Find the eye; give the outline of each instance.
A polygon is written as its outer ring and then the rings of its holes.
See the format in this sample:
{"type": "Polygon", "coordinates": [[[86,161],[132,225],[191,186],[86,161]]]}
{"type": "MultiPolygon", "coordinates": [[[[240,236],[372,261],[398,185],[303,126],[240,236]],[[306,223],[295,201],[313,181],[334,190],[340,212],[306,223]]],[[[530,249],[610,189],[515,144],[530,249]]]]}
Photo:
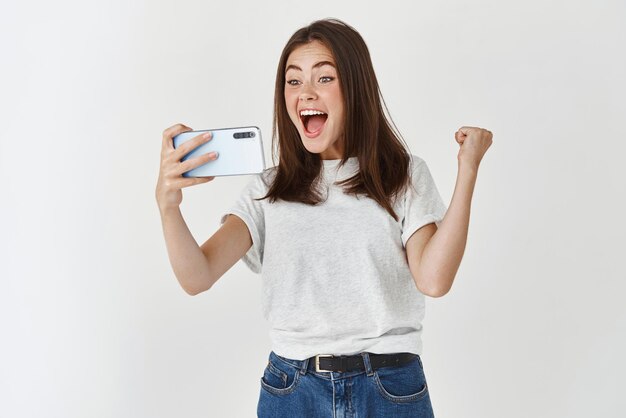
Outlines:
{"type": "Polygon", "coordinates": [[[324,83],[330,82],[330,81],[334,80],[334,77],[326,76],[324,76],[320,78],[320,81],[324,83]],[[323,80],[327,80],[328,81],[323,81],[323,80]]]}
{"type": "Polygon", "coordinates": [[[288,80],[287,79],[286,84],[294,86],[294,85],[298,85],[296,84],[300,82],[299,81],[294,79],[290,80],[288,80]]]}

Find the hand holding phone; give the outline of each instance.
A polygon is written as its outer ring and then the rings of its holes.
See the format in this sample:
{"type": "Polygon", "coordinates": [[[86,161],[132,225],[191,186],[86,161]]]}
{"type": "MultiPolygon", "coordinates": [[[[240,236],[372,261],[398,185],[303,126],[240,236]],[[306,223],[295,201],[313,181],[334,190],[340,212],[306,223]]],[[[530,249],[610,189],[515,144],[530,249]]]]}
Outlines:
{"type": "Polygon", "coordinates": [[[214,160],[218,157],[212,153],[204,154],[196,158],[187,159],[183,163],[181,160],[184,156],[197,147],[210,141],[212,136],[210,132],[205,132],[195,135],[182,146],[175,149],[173,145],[173,137],[182,133],[192,131],[191,128],[181,124],[177,124],[166,129],[163,133],[160,169],[155,195],[161,212],[167,209],[180,206],[182,199],[182,193],[180,189],[194,185],[208,182],[214,180],[213,176],[193,178],[184,178],[183,173],[214,160]]]}

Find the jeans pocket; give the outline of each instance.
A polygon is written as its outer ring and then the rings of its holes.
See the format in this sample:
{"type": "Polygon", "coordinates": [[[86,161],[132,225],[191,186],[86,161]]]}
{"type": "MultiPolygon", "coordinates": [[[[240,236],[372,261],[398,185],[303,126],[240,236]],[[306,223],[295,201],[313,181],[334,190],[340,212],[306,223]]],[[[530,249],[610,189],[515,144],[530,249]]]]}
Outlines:
{"type": "Polygon", "coordinates": [[[261,387],[274,394],[287,394],[293,392],[299,383],[300,377],[299,369],[282,361],[269,359],[261,380],[261,387]]]}
{"type": "Polygon", "coordinates": [[[418,355],[417,357],[402,366],[385,367],[377,369],[372,377],[379,392],[384,398],[397,403],[417,401],[425,397],[428,393],[428,388],[421,361],[418,355]]]}
{"type": "Polygon", "coordinates": [[[275,388],[279,389],[283,389],[287,387],[287,382],[288,378],[287,374],[274,366],[271,361],[268,361],[268,364],[264,372],[263,378],[266,384],[275,388]]]}

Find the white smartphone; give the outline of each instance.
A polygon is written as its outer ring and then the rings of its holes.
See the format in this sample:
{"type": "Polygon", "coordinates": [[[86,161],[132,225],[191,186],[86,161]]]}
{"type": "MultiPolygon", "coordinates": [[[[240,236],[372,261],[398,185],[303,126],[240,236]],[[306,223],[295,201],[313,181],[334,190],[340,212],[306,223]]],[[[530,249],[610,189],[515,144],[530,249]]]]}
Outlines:
{"type": "Polygon", "coordinates": [[[260,128],[253,126],[245,127],[213,129],[184,132],[173,137],[173,145],[176,149],[183,143],[205,132],[212,132],[212,139],[194,149],[183,157],[182,161],[215,151],[219,154],[217,158],[183,173],[183,177],[197,177],[220,176],[255,174],[263,172],[265,168],[265,162],[260,128]]]}

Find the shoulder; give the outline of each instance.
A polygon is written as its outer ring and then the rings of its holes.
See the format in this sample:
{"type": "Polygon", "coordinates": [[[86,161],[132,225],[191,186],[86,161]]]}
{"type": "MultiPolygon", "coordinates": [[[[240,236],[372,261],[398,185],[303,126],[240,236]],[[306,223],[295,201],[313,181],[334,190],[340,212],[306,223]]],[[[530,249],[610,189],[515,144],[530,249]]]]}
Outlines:
{"type": "Polygon", "coordinates": [[[409,168],[411,173],[413,173],[421,169],[426,166],[426,163],[424,159],[423,159],[419,156],[414,154],[410,154],[409,168]]]}
{"type": "Polygon", "coordinates": [[[259,190],[263,190],[268,189],[276,175],[276,171],[277,167],[271,167],[266,169],[265,169],[260,173],[256,173],[251,175],[248,183],[248,188],[259,190]]]}
{"type": "Polygon", "coordinates": [[[409,173],[408,173],[411,180],[414,181],[419,180],[424,174],[424,172],[428,172],[428,167],[424,159],[419,156],[414,154],[410,154],[409,169],[408,168],[409,173]]]}
{"type": "Polygon", "coordinates": [[[262,173],[258,174],[259,179],[264,186],[266,188],[270,186],[276,177],[278,166],[274,166],[272,167],[266,168],[262,173]]]}
{"type": "Polygon", "coordinates": [[[268,179],[276,175],[278,168],[278,166],[274,166],[267,168],[260,174],[263,176],[268,179]]]}
{"type": "Polygon", "coordinates": [[[412,153],[409,167],[411,188],[418,192],[418,194],[423,193],[425,189],[431,188],[434,184],[434,180],[430,170],[425,160],[419,156],[412,153]]]}

